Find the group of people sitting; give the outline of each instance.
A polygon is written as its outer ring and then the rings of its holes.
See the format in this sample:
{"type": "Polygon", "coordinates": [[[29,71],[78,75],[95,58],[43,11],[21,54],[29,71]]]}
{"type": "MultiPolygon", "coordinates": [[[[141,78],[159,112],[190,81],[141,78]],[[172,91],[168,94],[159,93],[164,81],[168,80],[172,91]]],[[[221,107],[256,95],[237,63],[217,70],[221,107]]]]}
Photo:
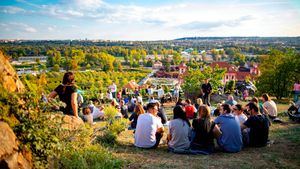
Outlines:
{"type": "MultiPolygon", "coordinates": [[[[220,115],[215,118],[213,118],[210,106],[203,104],[201,104],[197,107],[191,105],[190,100],[186,100],[185,103],[177,104],[173,110],[173,119],[169,121],[168,128],[167,142],[169,150],[175,153],[200,154],[210,154],[216,151],[215,140],[219,150],[233,153],[241,151],[243,147],[262,147],[268,144],[269,127],[271,124],[269,118],[273,116],[264,112],[260,113],[259,105],[253,100],[243,108],[242,105],[236,103],[232,105],[225,103],[220,106],[220,115]],[[195,116],[187,114],[187,111],[197,111],[195,116]],[[194,107],[193,110],[189,107],[194,107]]],[[[147,112],[138,116],[136,127],[134,138],[135,138],[134,144],[136,147],[148,149],[156,148],[159,144],[164,132],[164,127],[160,119],[157,115],[158,111],[158,103],[149,103],[146,108],[147,112]]]]}
{"type": "MultiPolygon", "coordinates": [[[[258,99],[254,97],[244,108],[234,100],[233,96],[229,96],[227,101],[219,106],[219,114],[215,119],[212,115],[211,107],[202,103],[201,98],[197,99],[194,106],[189,98],[183,102],[180,98],[173,110],[173,119],[169,121],[168,126],[167,144],[170,151],[180,153],[209,154],[215,152],[215,140],[220,150],[227,152],[239,152],[243,147],[248,146],[259,147],[266,146],[268,142],[269,127],[271,123],[269,119],[276,119],[277,113],[276,105],[267,94],[262,95],[263,104],[259,104],[258,99]]],[[[116,98],[112,100],[111,105],[115,107],[119,110],[120,117],[129,119],[130,123],[130,129],[135,129],[134,136],[135,140],[134,145],[141,148],[156,148],[159,144],[164,132],[164,125],[168,124],[164,109],[156,99],[150,98],[147,105],[143,105],[143,99],[138,97],[127,102],[121,99],[117,103],[116,98]],[[129,109],[129,102],[133,107],[133,111],[129,109]],[[128,112],[132,112],[130,116],[128,112]]],[[[55,90],[50,93],[49,98],[53,98],[58,95],[61,100],[66,103],[65,114],[72,115],[78,118],[78,109],[76,101],[76,87],[74,84],[74,73],[68,72],[64,75],[63,82],[55,90]]],[[[83,109],[83,113],[93,119],[103,117],[105,113],[103,107],[97,107],[91,104],[83,109]]]]}

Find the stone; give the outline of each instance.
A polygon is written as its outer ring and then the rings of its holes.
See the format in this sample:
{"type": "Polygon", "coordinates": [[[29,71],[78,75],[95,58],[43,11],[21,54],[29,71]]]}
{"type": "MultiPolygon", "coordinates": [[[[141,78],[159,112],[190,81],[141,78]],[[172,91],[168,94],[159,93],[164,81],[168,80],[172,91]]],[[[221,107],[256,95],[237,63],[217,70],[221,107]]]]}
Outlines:
{"type": "Polygon", "coordinates": [[[4,159],[4,158],[13,154],[13,152],[18,150],[18,143],[16,139],[16,137],[13,131],[9,126],[7,123],[1,122],[0,123],[0,136],[1,134],[0,141],[0,160],[4,159]]]}
{"type": "Polygon", "coordinates": [[[74,116],[65,115],[63,118],[63,122],[65,123],[62,124],[62,128],[73,130],[76,130],[81,127],[81,125],[85,124],[84,123],[82,119],[81,118],[77,118],[74,116]]]}
{"type": "Polygon", "coordinates": [[[25,91],[25,87],[21,81],[19,79],[17,74],[14,69],[9,62],[8,58],[4,56],[2,52],[0,50],[0,83],[4,88],[10,92],[23,92],[25,91]]]}
{"type": "Polygon", "coordinates": [[[24,158],[23,154],[19,152],[18,143],[17,139],[13,131],[9,126],[8,124],[4,122],[0,122],[0,149],[0,168],[19,169],[28,169],[32,168],[32,162],[31,164],[32,159],[31,154],[30,152],[23,152],[26,156],[26,158],[24,158]]]}

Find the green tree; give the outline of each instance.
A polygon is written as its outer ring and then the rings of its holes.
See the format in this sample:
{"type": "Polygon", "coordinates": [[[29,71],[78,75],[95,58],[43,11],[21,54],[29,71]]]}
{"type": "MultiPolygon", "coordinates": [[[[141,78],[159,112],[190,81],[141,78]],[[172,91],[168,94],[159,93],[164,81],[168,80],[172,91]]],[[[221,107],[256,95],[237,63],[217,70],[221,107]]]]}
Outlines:
{"type": "Polygon", "coordinates": [[[182,59],[181,55],[177,52],[175,53],[174,53],[173,57],[173,61],[175,65],[179,65],[181,63],[182,59]]]}
{"type": "Polygon", "coordinates": [[[271,95],[276,96],[276,98],[280,99],[289,95],[295,80],[300,78],[300,54],[293,50],[289,50],[285,53],[278,50],[272,49],[269,54],[261,58],[262,60],[260,67],[261,75],[258,79],[257,84],[258,90],[262,93],[268,93],[271,95]]]}
{"type": "Polygon", "coordinates": [[[225,71],[224,69],[215,68],[213,71],[211,67],[205,67],[203,71],[202,71],[198,69],[192,70],[194,69],[189,70],[188,73],[189,74],[184,77],[184,83],[182,87],[187,98],[191,98],[194,99],[198,97],[201,93],[201,86],[203,82],[205,79],[209,79],[214,91],[216,91],[219,86],[221,85],[221,81],[225,71]]]}
{"type": "Polygon", "coordinates": [[[58,64],[56,64],[54,65],[52,70],[55,72],[59,72],[60,68],[58,64]]]}

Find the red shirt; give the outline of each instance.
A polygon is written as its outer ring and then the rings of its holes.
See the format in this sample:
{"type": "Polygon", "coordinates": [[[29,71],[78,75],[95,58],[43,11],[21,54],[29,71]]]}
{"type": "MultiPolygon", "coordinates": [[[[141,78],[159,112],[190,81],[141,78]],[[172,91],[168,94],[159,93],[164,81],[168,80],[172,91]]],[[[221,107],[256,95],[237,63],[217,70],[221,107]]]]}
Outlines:
{"type": "Polygon", "coordinates": [[[186,117],[189,119],[193,119],[195,114],[195,107],[192,105],[189,105],[185,106],[186,117]]]}

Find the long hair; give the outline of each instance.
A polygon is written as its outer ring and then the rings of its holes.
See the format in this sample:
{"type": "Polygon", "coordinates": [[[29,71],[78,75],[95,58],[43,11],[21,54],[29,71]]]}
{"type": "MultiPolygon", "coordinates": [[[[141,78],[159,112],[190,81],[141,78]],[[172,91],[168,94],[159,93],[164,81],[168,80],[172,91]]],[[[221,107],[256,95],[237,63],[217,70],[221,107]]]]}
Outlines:
{"type": "Polygon", "coordinates": [[[198,115],[199,113],[198,118],[199,120],[202,119],[204,120],[204,128],[207,133],[211,130],[211,125],[212,123],[210,114],[211,112],[210,108],[206,105],[201,105],[200,107],[199,105],[198,115]]]}
{"type": "Polygon", "coordinates": [[[179,105],[177,106],[175,106],[173,110],[173,119],[178,119],[178,118],[183,120],[184,122],[185,120],[190,128],[191,124],[190,123],[186,116],[186,114],[182,107],[179,105]]]}
{"type": "Polygon", "coordinates": [[[74,85],[75,83],[75,77],[74,73],[70,72],[66,72],[63,77],[63,82],[62,80],[63,88],[63,93],[65,93],[66,87],[68,85],[74,85]]]}
{"type": "Polygon", "coordinates": [[[74,73],[70,72],[67,72],[66,74],[65,72],[62,83],[64,85],[73,85],[75,82],[75,77],[74,73]]]}
{"type": "Polygon", "coordinates": [[[141,104],[137,104],[134,109],[134,111],[137,115],[138,117],[140,114],[144,114],[145,112],[145,111],[142,105],[141,104]]]}

